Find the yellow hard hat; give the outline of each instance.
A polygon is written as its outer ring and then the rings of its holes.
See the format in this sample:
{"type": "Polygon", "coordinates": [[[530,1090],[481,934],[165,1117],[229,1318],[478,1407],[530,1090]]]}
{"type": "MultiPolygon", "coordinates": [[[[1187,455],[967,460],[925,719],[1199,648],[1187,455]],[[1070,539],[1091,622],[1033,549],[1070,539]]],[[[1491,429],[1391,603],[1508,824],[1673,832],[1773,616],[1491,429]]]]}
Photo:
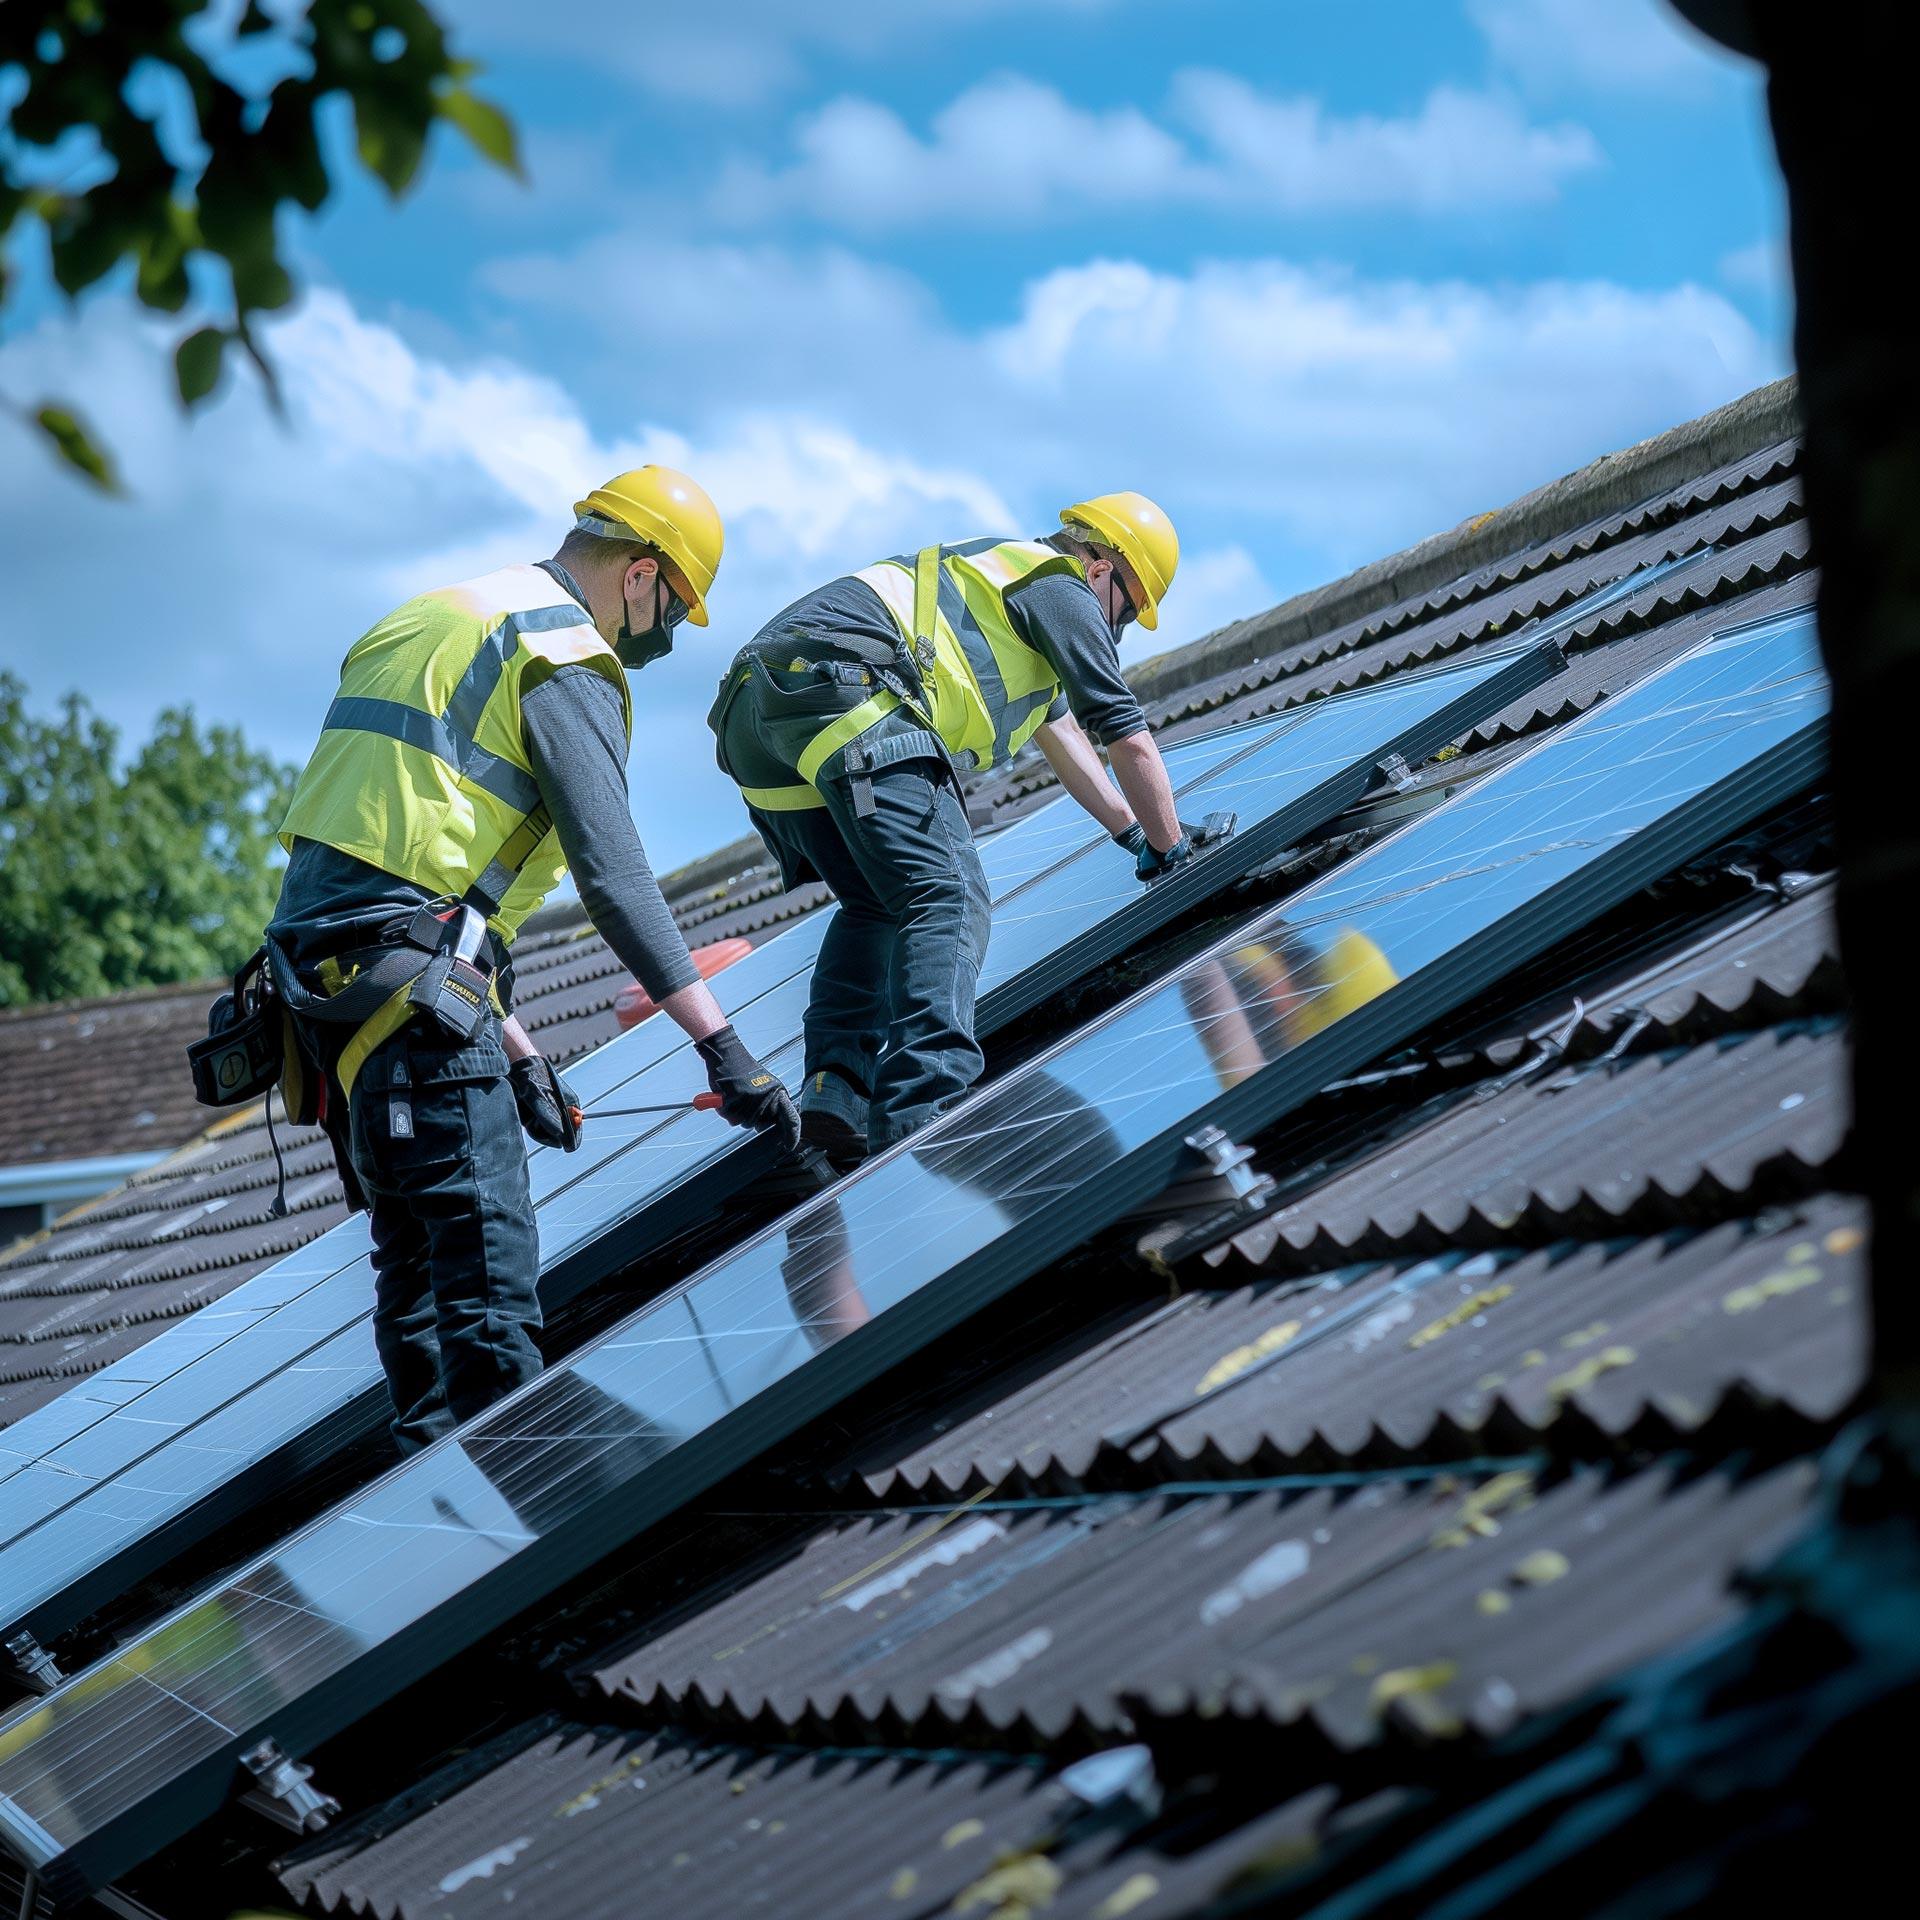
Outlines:
{"type": "Polygon", "coordinates": [[[686,474],[652,463],[620,474],[575,503],[576,524],[589,532],[607,532],[606,522],[629,530],[638,538],[661,549],[691,590],[688,618],[694,625],[708,625],[705,597],[715,578],[724,547],[724,531],[719,513],[709,495],[686,474]]]}
{"type": "Polygon", "coordinates": [[[1138,492],[1124,491],[1104,495],[1064,508],[1059,515],[1062,525],[1085,527],[1101,544],[1117,550],[1127,561],[1142,590],[1142,602],[1134,609],[1140,625],[1149,630],[1157,628],[1157,607],[1173,580],[1179,560],[1179,540],[1171,521],[1155,502],[1138,492]]]}

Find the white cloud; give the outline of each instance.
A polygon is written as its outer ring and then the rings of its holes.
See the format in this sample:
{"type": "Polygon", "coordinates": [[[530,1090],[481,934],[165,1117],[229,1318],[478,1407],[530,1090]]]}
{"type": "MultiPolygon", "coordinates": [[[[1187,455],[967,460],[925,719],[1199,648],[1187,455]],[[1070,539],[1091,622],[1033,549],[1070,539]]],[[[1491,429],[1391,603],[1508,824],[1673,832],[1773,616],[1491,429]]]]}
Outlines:
{"type": "Polygon", "coordinates": [[[815,6],[790,0],[655,0],[625,21],[603,8],[559,6],[529,7],[524,0],[463,0],[458,12],[459,48],[477,43],[543,59],[565,58],[617,73],[641,91],[724,107],[747,106],[798,86],[814,59],[863,59],[903,50],[923,57],[959,28],[997,18],[1029,22],[1036,13],[1092,17],[1112,5],[1112,0],[885,0],[832,0],[815,6]]]}
{"type": "Polygon", "coordinates": [[[1451,282],[1380,281],[1278,261],[1203,264],[1189,275],[1158,273],[1131,262],[1104,261],[1054,272],[1029,287],[1019,319],[984,343],[1001,380],[1009,420],[1070,406],[1080,391],[1112,396],[1118,404],[1091,417],[1105,460],[1116,460],[1130,441],[1173,496],[1203,511],[1247,514],[1326,556],[1329,569],[1371,557],[1754,386],[1777,370],[1754,328],[1719,294],[1690,285],[1653,293],[1600,283],[1549,282],[1502,290],[1451,282]]]}
{"type": "Polygon", "coordinates": [[[1139,658],[1166,651],[1276,604],[1279,596],[1252,555],[1239,544],[1183,552],[1175,590],[1162,606],[1160,624],[1152,634],[1139,636],[1139,658]]]}
{"type": "Polygon", "coordinates": [[[1783,295],[1791,290],[1792,278],[1789,250],[1785,239],[1768,237],[1722,254],[1718,264],[1718,274],[1723,283],[1740,291],[1770,295],[1783,295]]]}
{"type": "Polygon", "coordinates": [[[1438,86],[1411,117],[1331,116],[1316,99],[1275,98],[1230,74],[1195,71],[1177,78],[1175,111],[1214,152],[1212,190],[1222,200],[1294,211],[1345,211],[1369,207],[1434,212],[1551,202],[1567,178],[1601,164],[1602,154],[1591,133],[1575,124],[1533,125],[1513,100],[1502,94],[1438,86]]]}
{"type": "Polygon", "coordinates": [[[346,648],[380,613],[417,591],[554,549],[576,496],[622,466],[658,457],[698,472],[728,516],[728,549],[711,630],[684,629],[674,656],[635,681],[646,741],[631,763],[636,812],[656,859],[677,863],[734,837],[745,828],[736,793],[715,769],[704,717],[725,659],[762,619],[817,580],[946,525],[1006,525],[1010,510],[988,483],[953,466],[881,453],[835,423],[794,412],[743,412],[710,436],[691,438],[643,423],[629,437],[602,439],[556,383],[499,359],[459,367],[419,354],[393,329],[366,321],[337,293],[321,290],[271,332],[289,415],[280,426],[245,381],[190,424],[169,403],[166,333],[102,302],[71,324],[51,322],[0,350],[0,388],[10,392],[79,394],[120,457],[134,500],[108,504],[16,439],[0,475],[0,510],[10,526],[9,598],[14,608],[1,655],[43,706],[74,685],[137,738],[161,706],[191,701],[205,717],[240,721],[254,740],[295,761],[308,753],[346,648]]]}
{"type": "Polygon", "coordinates": [[[321,290],[271,332],[290,412],[279,426],[244,379],[191,425],[167,401],[167,332],[103,302],[0,346],[0,391],[78,394],[118,446],[137,501],[107,505],[18,442],[0,466],[13,613],[0,649],[43,703],[78,685],[134,732],[163,704],[187,699],[295,759],[307,752],[346,645],[406,594],[551,549],[577,491],[638,458],[665,458],[702,476],[729,518],[715,623],[635,682],[646,742],[633,761],[636,812],[657,857],[672,863],[734,837],[742,815],[712,763],[703,717],[724,660],[770,614],[831,574],[928,539],[1046,527],[1063,501],[1116,487],[1144,487],[1182,524],[1188,557],[1148,652],[1242,615],[1735,395],[1780,370],[1749,324],[1720,293],[1556,281],[1498,291],[1451,282],[1383,281],[1282,260],[1202,264],[1182,274],[1100,259],[1042,274],[1000,326],[957,327],[910,276],[828,249],[631,247],[614,235],[577,254],[525,259],[500,273],[499,295],[540,303],[567,385],[501,357],[455,363],[321,290]],[[620,277],[619,262],[644,254],[676,292],[669,302],[620,277]]]}
{"type": "Polygon", "coordinates": [[[1667,0],[1468,0],[1468,13],[1485,36],[1497,64],[1535,92],[1612,91],[1660,94],[1692,90],[1736,62],[1726,51],[1691,27],[1667,0]]]}
{"type": "Polygon", "coordinates": [[[797,122],[794,161],[779,169],[739,160],[722,174],[712,198],[718,216],[742,224],[797,213],[872,232],[931,218],[985,227],[1050,219],[1063,212],[1186,207],[1297,214],[1382,209],[1434,212],[1541,203],[1556,198],[1565,179],[1601,162],[1593,136],[1575,125],[1536,126],[1504,95],[1439,87],[1412,116],[1334,115],[1309,96],[1273,96],[1228,73],[1198,70],[1176,76],[1166,116],[1174,132],[1130,106],[1095,111],[1069,102],[1057,89],[1011,73],[970,86],[934,116],[923,139],[888,105],[854,96],[835,100],[797,122]]]}

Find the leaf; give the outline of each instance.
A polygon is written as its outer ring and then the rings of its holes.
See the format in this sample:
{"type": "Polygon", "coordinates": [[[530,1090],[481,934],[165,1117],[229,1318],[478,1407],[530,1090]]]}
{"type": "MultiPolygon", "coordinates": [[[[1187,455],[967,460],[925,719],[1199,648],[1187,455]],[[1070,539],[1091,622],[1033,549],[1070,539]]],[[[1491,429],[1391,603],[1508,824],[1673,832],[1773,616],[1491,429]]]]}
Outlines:
{"type": "Polygon", "coordinates": [[[59,455],[103,491],[118,495],[123,489],[109,453],[97,444],[71,410],[55,404],[44,404],[33,415],[34,423],[52,442],[59,455]]]}
{"type": "Polygon", "coordinates": [[[229,261],[236,302],[243,311],[271,310],[283,307],[293,299],[294,289],[291,278],[270,249],[261,254],[237,254],[229,261]]]}
{"type": "Polygon", "coordinates": [[[191,408],[212,393],[220,377],[224,351],[229,336],[223,328],[209,325],[199,329],[182,340],[176,350],[175,361],[178,390],[183,404],[191,408]]]}
{"type": "Polygon", "coordinates": [[[424,151],[425,126],[386,100],[364,92],[354,100],[358,151],[362,162],[382,181],[391,195],[398,196],[412,181],[424,151]]]}
{"type": "Polygon", "coordinates": [[[526,176],[519,157],[517,137],[513,124],[499,108],[481,99],[460,85],[439,92],[436,103],[439,116],[456,126],[482,156],[524,182],[526,176]]]}

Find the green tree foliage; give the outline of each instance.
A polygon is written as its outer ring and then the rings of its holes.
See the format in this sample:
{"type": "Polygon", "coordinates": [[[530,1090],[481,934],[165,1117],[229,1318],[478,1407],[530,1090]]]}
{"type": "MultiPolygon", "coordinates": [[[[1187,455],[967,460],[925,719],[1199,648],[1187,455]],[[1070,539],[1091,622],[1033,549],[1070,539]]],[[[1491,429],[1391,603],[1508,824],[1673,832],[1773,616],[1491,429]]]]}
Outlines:
{"type": "Polygon", "coordinates": [[[295,769],[249,747],[238,728],[202,728],[189,709],[162,712],[151,739],[123,766],[118,733],[77,694],[68,696],[54,720],[28,712],[23,683],[0,672],[0,1007],[230,973],[257,944],[278,892],[279,866],[273,833],[290,797],[295,769]]]}
{"type": "MultiPolygon", "coordinates": [[[[514,130],[499,110],[470,91],[473,66],[450,55],[442,27],[421,0],[315,0],[266,8],[249,0],[0,0],[0,244],[36,221],[45,231],[57,285],[75,296],[131,262],[133,293],[146,307],[171,314],[213,300],[217,317],[185,333],[175,352],[180,401],[190,408],[215,393],[230,348],[250,359],[273,393],[272,369],[255,336],[253,316],[287,305],[296,288],[278,247],[282,209],[319,210],[334,189],[316,116],[331,98],[350,104],[359,161],[396,197],[414,181],[433,125],[448,122],[491,162],[519,173],[514,130]]],[[[5,401],[68,464],[111,491],[117,484],[112,463],[70,400],[5,401]]],[[[0,316],[12,285],[0,257],[0,316]]]]}

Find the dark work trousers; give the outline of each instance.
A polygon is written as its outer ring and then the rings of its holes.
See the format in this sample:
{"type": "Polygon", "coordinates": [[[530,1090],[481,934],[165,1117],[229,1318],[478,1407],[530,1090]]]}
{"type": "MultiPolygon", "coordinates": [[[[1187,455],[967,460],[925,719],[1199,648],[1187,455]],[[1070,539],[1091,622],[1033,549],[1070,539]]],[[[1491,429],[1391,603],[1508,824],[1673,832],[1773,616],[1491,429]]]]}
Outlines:
{"type": "Polygon", "coordinates": [[[472,1042],[460,1042],[433,1023],[417,1018],[368,1056],[355,1081],[350,1101],[352,1161],[369,1203],[374,1248],[376,1344],[394,1407],[392,1434],[403,1453],[423,1447],[539,1373],[542,1362],[534,1337],[540,1328],[538,1239],[530,1198],[525,1147],[497,1017],[490,1017],[472,1042]]]}
{"type": "MultiPolygon", "coordinates": [[[[958,1102],[983,1070],[984,1058],[974,1034],[975,992],[991,929],[991,903],[962,802],[938,743],[902,711],[884,719],[858,741],[870,760],[871,810],[862,812],[840,752],[825,760],[815,781],[823,806],[749,812],[791,886],[816,876],[831,888],[839,905],[822,941],[805,1018],[805,1069],[800,1110],[825,1112],[864,1132],[874,1151],[906,1137],[958,1102]]],[[[795,762],[813,737],[837,715],[867,700],[874,684],[854,666],[828,661],[843,678],[764,670],[732,677],[712,716],[722,767],[747,788],[795,783],[795,762]]],[[[795,642],[783,635],[782,652],[791,656],[795,642]]]]}

